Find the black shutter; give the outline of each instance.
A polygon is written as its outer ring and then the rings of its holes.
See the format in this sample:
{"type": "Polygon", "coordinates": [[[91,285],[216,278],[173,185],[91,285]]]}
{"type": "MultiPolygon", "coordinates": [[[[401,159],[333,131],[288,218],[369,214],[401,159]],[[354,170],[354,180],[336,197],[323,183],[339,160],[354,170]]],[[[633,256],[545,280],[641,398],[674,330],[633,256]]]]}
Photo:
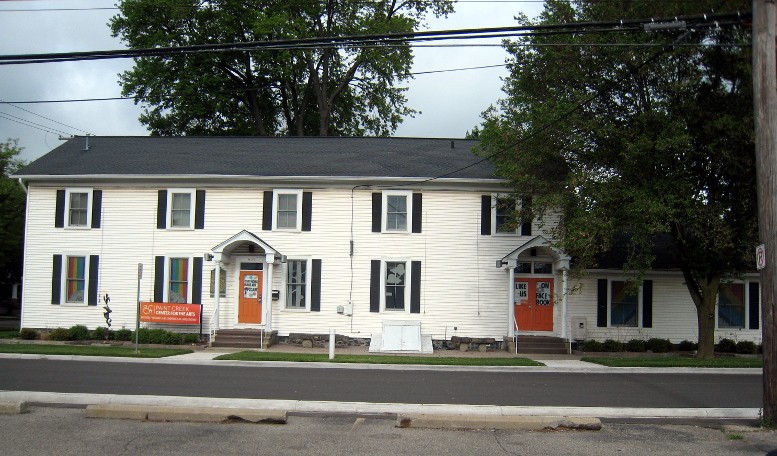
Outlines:
{"type": "Polygon", "coordinates": [[[197,190],[196,193],[195,206],[194,229],[204,229],[205,209],[205,204],[206,190],[197,190]]]}
{"type": "Polygon", "coordinates": [[[56,193],[55,221],[55,227],[60,228],[64,227],[65,207],[65,190],[57,190],[56,193]]]}
{"type": "Polygon", "coordinates": [[[749,329],[759,329],[760,327],[759,321],[760,311],[760,303],[759,294],[760,296],[759,283],[757,282],[750,282],[749,285],[749,329]]]}
{"type": "Polygon", "coordinates": [[[481,198],[481,235],[491,235],[491,202],[492,200],[490,195],[483,195],[481,198]]]}
{"type": "Polygon", "coordinates": [[[203,261],[203,257],[194,257],[193,265],[192,282],[192,304],[202,304],[202,283],[203,261]]]}
{"type": "Polygon", "coordinates": [[[413,193],[412,196],[412,233],[422,233],[422,193],[413,193]]]}
{"type": "Polygon", "coordinates": [[[381,218],[382,216],[382,193],[372,193],[372,232],[381,232],[382,226],[381,218]]]}
{"type": "Polygon", "coordinates": [[[410,313],[420,314],[421,280],[421,261],[411,261],[411,279],[410,302],[410,313]]]}
{"type": "Polygon", "coordinates": [[[90,306],[96,306],[98,301],[98,291],[99,269],[99,255],[90,255],[89,260],[89,273],[88,296],[88,300],[87,304],[90,306]]]}
{"type": "Polygon", "coordinates": [[[311,304],[310,311],[320,312],[321,296],[321,277],[322,259],[313,259],[312,262],[311,289],[311,304]]]}
{"type": "Polygon", "coordinates": [[[102,196],[102,190],[93,190],[92,195],[92,207],[91,224],[91,228],[101,228],[101,218],[102,196]]]}
{"type": "Polygon", "coordinates": [[[158,193],[157,221],[157,229],[166,229],[167,202],[167,190],[159,190],[158,193]]]}
{"type": "Polygon", "coordinates": [[[381,280],[380,274],[381,268],[381,260],[371,260],[370,289],[370,312],[379,312],[380,306],[381,280]]]}
{"type": "Polygon", "coordinates": [[[521,225],[520,231],[520,235],[525,236],[531,236],[532,234],[532,223],[530,222],[523,222],[521,225]]]}
{"type": "Polygon", "coordinates": [[[263,200],[262,230],[267,231],[272,231],[273,199],[273,191],[264,191],[263,200]]]}
{"type": "Polygon", "coordinates": [[[154,302],[163,302],[164,290],[164,280],[165,256],[155,256],[155,265],[154,288],[154,302]]]}
{"type": "Polygon", "coordinates": [[[311,231],[312,225],[312,192],[303,192],[302,203],[302,231],[311,231]]]}
{"type": "Polygon", "coordinates": [[[599,279],[597,282],[597,327],[607,327],[608,318],[607,317],[608,287],[608,283],[607,279],[599,279]]]}
{"type": "Polygon", "coordinates": [[[642,328],[652,328],[652,323],[653,309],[652,305],[653,297],[652,280],[644,280],[642,287],[642,296],[643,300],[642,305],[642,328]]]}
{"type": "Polygon", "coordinates": [[[55,254],[53,256],[52,279],[52,295],[51,304],[60,304],[61,294],[62,266],[62,255],[55,254]]]}

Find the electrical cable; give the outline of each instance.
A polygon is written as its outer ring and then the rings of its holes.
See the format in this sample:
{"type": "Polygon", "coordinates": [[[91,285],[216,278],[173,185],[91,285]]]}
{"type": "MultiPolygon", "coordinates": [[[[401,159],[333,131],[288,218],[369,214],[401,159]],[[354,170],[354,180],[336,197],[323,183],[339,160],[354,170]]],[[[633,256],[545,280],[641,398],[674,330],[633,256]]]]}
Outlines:
{"type": "Polygon", "coordinates": [[[91,134],[86,131],[58,121],[51,119],[47,117],[21,107],[17,106],[13,103],[5,101],[0,98],[0,104],[6,104],[14,107],[18,109],[34,115],[54,123],[70,128],[74,130],[80,131],[88,135],[91,134]]]}

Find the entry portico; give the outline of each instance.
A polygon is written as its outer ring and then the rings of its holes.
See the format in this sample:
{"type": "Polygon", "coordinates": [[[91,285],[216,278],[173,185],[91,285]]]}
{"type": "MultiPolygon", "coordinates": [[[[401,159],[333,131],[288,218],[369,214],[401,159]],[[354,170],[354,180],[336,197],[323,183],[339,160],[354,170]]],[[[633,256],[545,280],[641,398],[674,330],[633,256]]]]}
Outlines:
{"type": "Polygon", "coordinates": [[[568,338],[567,318],[569,285],[568,284],[568,273],[570,265],[570,257],[556,247],[544,236],[538,235],[521,245],[498,261],[498,268],[506,267],[508,292],[508,335],[514,336],[518,333],[540,334],[555,333],[564,339],[568,338]],[[559,270],[563,276],[560,293],[562,301],[560,329],[556,329],[554,302],[560,291],[555,285],[555,279],[559,270]]]}
{"type": "MultiPolygon", "coordinates": [[[[237,327],[257,327],[268,331],[272,331],[272,306],[262,304],[271,302],[273,286],[273,267],[286,259],[283,255],[256,235],[246,230],[243,230],[211,249],[211,254],[215,263],[214,280],[214,288],[220,288],[222,267],[227,273],[227,277],[235,277],[237,294],[235,299],[227,304],[237,308],[236,317],[226,326],[237,327]]],[[[214,292],[214,308],[210,330],[212,334],[222,327],[221,318],[222,313],[220,292],[214,292]]]]}

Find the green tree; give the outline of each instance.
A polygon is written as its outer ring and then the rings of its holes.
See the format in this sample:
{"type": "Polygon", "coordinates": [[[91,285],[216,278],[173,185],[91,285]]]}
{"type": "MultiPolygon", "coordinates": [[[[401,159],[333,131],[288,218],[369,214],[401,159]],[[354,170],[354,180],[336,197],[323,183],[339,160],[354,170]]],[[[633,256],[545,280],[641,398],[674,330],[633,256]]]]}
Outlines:
{"type": "Polygon", "coordinates": [[[18,157],[22,150],[17,140],[8,139],[5,143],[0,143],[0,234],[0,284],[5,285],[19,282],[22,272],[24,230],[25,216],[26,194],[17,181],[9,177],[24,164],[18,157]]]}
{"type": "MultiPolygon", "coordinates": [[[[533,200],[521,217],[560,211],[561,223],[551,231],[559,246],[577,258],[577,265],[583,268],[594,266],[598,255],[611,249],[615,242],[626,237],[628,254],[626,270],[645,272],[651,267],[653,241],[657,235],[672,235],[686,285],[697,310],[700,358],[713,357],[716,298],[721,281],[753,267],[753,251],[757,238],[751,67],[749,30],[729,28],[684,32],[553,35],[529,37],[508,43],[510,75],[505,82],[506,97],[484,114],[484,124],[474,132],[482,139],[482,153],[492,157],[500,173],[511,179],[517,198],[533,200]]],[[[749,9],[749,1],[703,0],[662,1],[642,0],[615,2],[550,0],[535,23],[546,24],[673,16],[749,9]]]]}
{"type": "MultiPolygon", "coordinates": [[[[397,86],[410,78],[412,53],[409,47],[386,45],[342,48],[328,47],[218,52],[137,58],[133,69],[120,75],[124,96],[131,96],[146,107],[140,119],[154,135],[338,135],[390,135],[405,116],[415,112],[406,107],[405,88],[397,86]]],[[[125,0],[119,3],[120,14],[112,18],[110,23],[114,36],[118,36],[132,49],[224,43],[233,43],[405,32],[416,30],[427,15],[445,15],[452,11],[452,0],[365,1],[361,0],[215,0],[125,0]]]]}

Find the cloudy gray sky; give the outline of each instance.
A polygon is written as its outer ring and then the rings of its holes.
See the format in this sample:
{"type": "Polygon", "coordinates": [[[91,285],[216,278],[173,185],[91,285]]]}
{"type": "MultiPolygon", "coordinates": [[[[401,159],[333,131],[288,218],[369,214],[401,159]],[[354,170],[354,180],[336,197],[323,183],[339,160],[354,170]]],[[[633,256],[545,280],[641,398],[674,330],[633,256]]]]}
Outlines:
{"type": "MultiPolygon", "coordinates": [[[[123,48],[119,40],[111,37],[107,23],[117,10],[67,11],[8,11],[13,10],[113,7],[116,2],[104,0],[0,0],[0,55],[117,49],[123,48]]],[[[92,102],[0,105],[0,141],[16,137],[23,148],[22,159],[33,160],[61,144],[59,136],[89,133],[96,135],[146,135],[147,131],[137,120],[141,109],[130,100],[92,102]]],[[[461,137],[480,121],[480,113],[501,96],[501,77],[506,75],[506,69],[496,68],[418,75],[408,85],[408,105],[422,113],[413,118],[406,119],[394,135],[413,137],[461,137]]],[[[0,65],[0,100],[8,102],[118,97],[120,93],[117,75],[131,67],[132,61],[128,59],[16,65],[0,65]]],[[[432,30],[509,26],[515,25],[514,16],[522,12],[533,18],[541,11],[542,2],[535,0],[504,2],[481,0],[458,3],[454,14],[445,19],[430,19],[426,28],[432,30]]],[[[503,64],[507,55],[500,46],[415,48],[414,72],[420,72],[503,64]]],[[[477,42],[480,44],[499,43],[492,39],[477,42]]]]}

